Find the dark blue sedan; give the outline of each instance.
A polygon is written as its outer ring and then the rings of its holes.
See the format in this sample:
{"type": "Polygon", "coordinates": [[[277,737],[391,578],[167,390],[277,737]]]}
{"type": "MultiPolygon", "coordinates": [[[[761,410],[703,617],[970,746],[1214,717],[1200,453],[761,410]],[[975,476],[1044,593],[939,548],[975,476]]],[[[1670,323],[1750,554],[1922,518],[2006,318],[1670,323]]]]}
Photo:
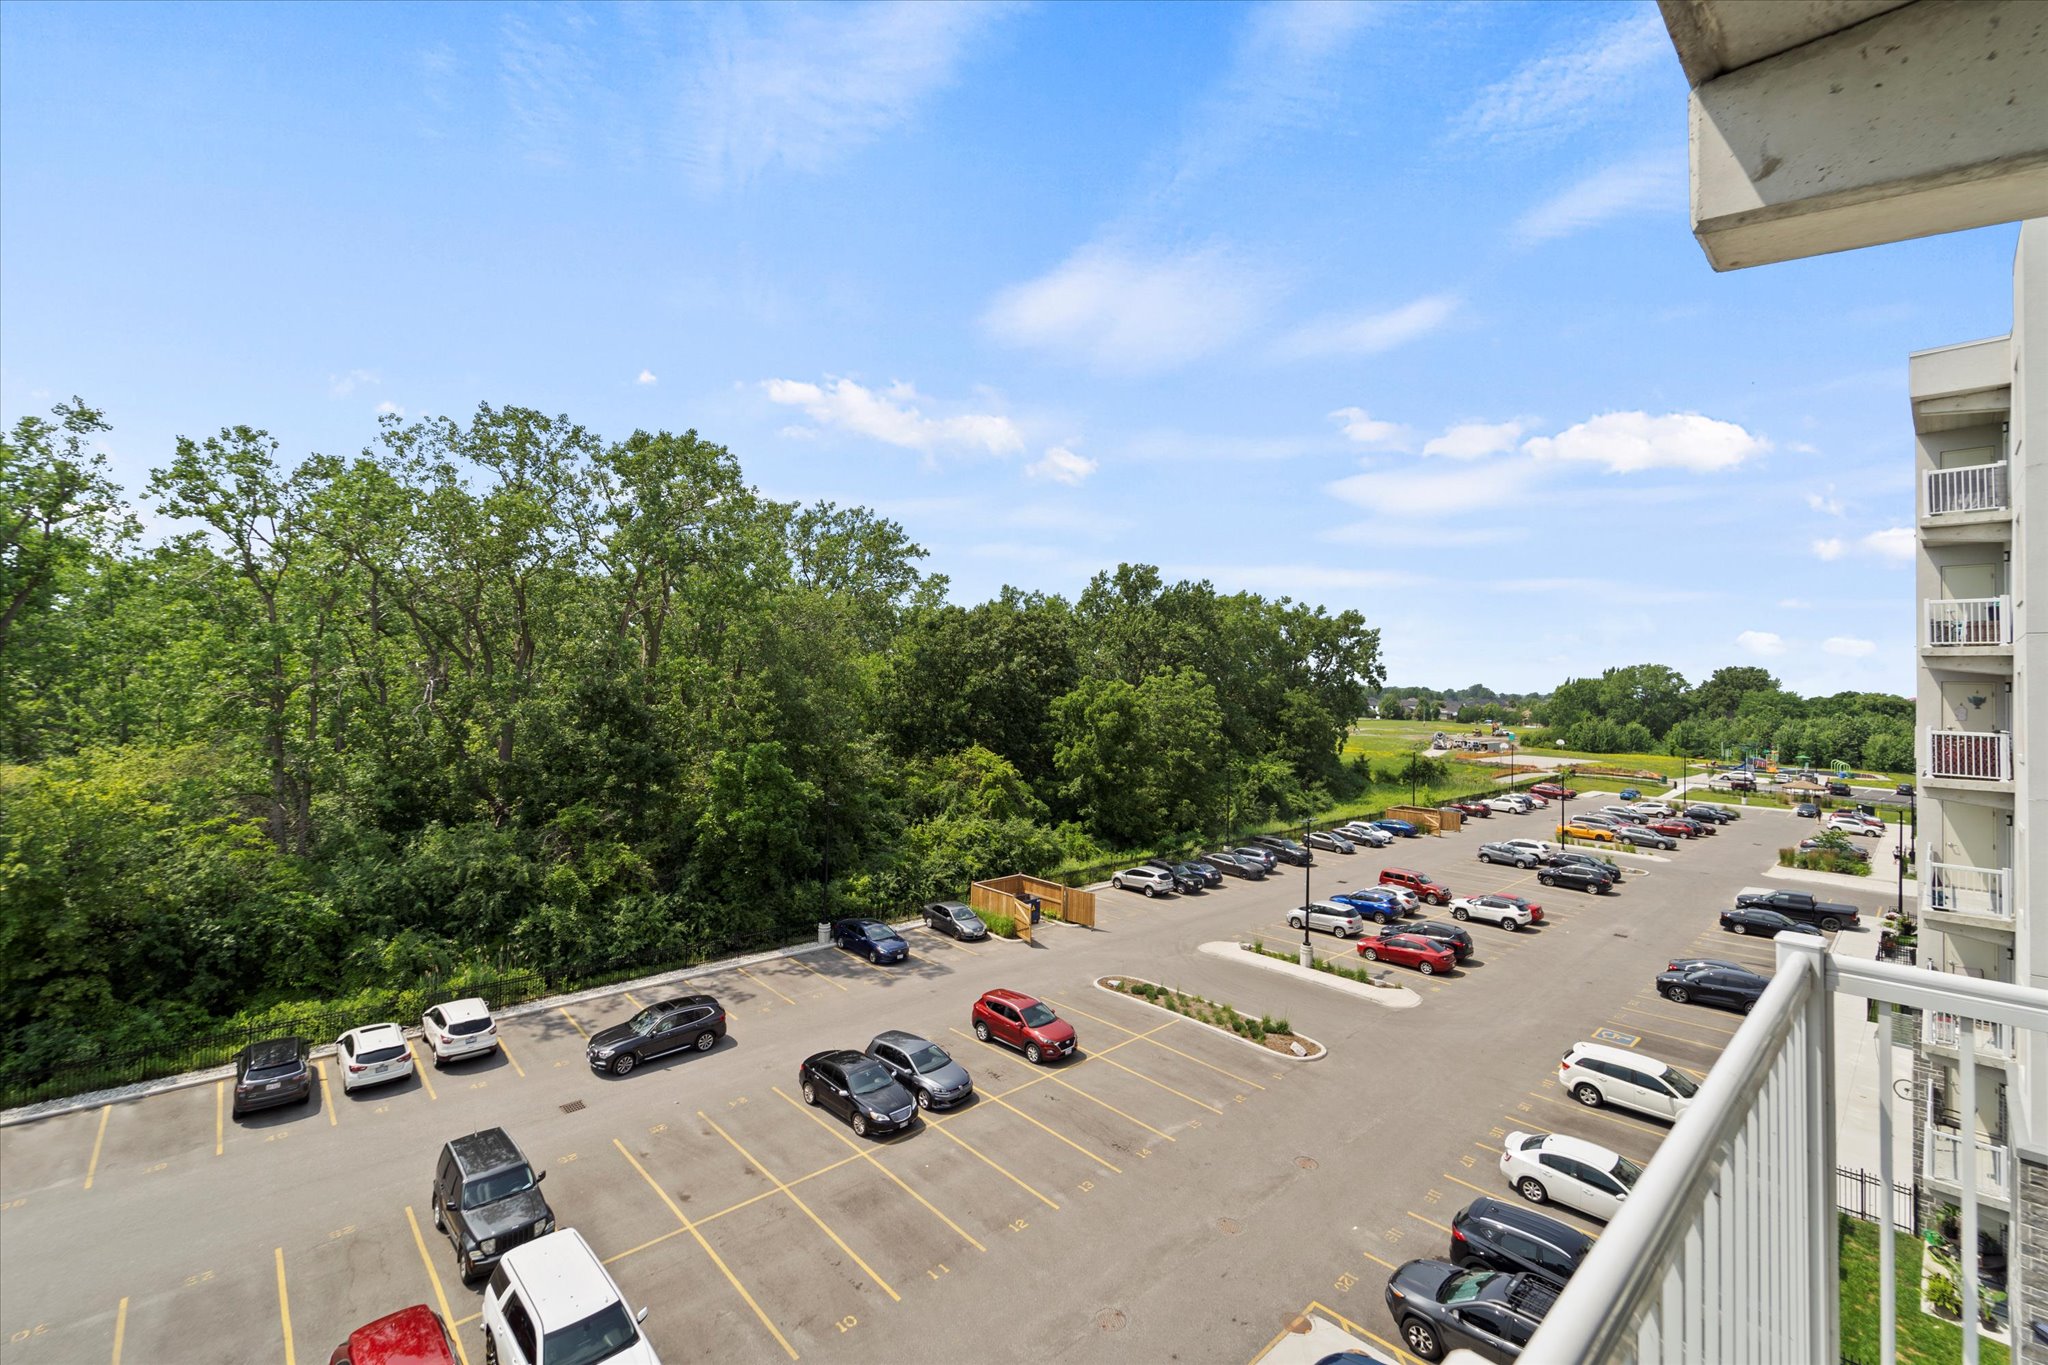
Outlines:
{"type": "Polygon", "coordinates": [[[1373,826],[1399,836],[1412,838],[1420,835],[1416,825],[1408,821],[1388,818],[1372,822],[1373,826]]]}
{"type": "Polygon", "coordinates": [[[908,943],[886,923],[871,919],[842,919],[833,922],[832,931],[834,941],[841,947],[861,954],[877,965],[905,960],[909,953],[908,943]]]}

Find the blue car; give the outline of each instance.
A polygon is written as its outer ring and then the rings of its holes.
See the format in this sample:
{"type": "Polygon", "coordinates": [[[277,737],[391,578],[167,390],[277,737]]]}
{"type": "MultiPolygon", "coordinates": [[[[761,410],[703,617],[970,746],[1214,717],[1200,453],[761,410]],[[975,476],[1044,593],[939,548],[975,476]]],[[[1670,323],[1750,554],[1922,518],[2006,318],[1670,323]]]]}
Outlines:
{"type": "Polygon", "coordinates": [[[908,944],[896,931],[883,922],[871,919],[843,919],[832,922],[832,938],[838,946],[861,954],[877,965],[905,960],[909,953],[908,944]]]}
{"type": "Polygon", "coordinates": [[[1620,800],[1625,801],[1633,801],[1641,799],[1641,792],[1637,789],[1631,788],[1621,789],[1618,795],[1620,800]]]}
{"type": "Polygon", "coordinates": [[[1419,830],[1412,822],[1396,819],[1383,819],[1372,822],[1373,826],[1401,837],[1411,838],[1419,836],[1419,830]]]}
{"type": "Polygon", "coordinates": [[[1403,909],[1399,900],[1390,892],[1376,888],[1367,888],[1334,895],[1329,898],[1332,902],[1354,909],[1367,919],[1376,920],[1383,925],[1395,923],[1403,917],[1403,909]]]}

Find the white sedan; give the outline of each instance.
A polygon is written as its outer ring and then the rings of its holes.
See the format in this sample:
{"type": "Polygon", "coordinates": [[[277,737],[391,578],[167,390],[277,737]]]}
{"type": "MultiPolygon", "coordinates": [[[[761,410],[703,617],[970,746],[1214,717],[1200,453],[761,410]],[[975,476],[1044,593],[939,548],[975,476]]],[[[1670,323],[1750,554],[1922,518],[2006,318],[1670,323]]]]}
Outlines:
{"type": "Polygon", "coordinates": [[[1450,906],[1452,917],[1461,922],[1475,919],[1490,922],[1513,932],[1541,919],[1541,907],[1530,905],[1518,897],[1495,894],[1484,894],[1453,899],[1450,906]]]}
{"type": "Polygon", "coordinates": [[[422,1038],[437,1069],[450,1060],[490,1053],[499,1047],[499,1038],[495,1023],[485,1002],[479,998],[469,998],[431,1007],[422,1015],[422,1038]]]}
{"type": "Polygon", "coordinates": [[[1301,930],[1305,919],[1310,927],[1341,936],[1355,938],[1364,931],[1366,921],[1356,909],[1327,901],[1320,901],[1290,910],[1287,923],[1291,929],[1301,930]]]}
{"type": "Polygon", "coordinates": [[[414,1074],[414,1057],[402,1029],[396,1023],[384,1023],[352,1029],[337,1040],[337,1056],[344,1090],[349,1091],[366,1086],[404,1079],[414,1074]]]}
{"type": "Polygon", "coordinates": [[[1525,807],[1511,796],[1496,796],[1485,799],[1483,803],[1491,810],[1499,813],[1518,814],[1524,813],[1525,807]]]}
{"type": "Polygon", "coordinates": [[[1554,1202],[1605,1221],[1613,1218],[1642,1174],[1642,1168],[1632,1161],[1596,1144],[1565,1135],[1515,1132],[1504,1139],[1500,1170],[1520,1195],[1531,1203],[1554,1202]]]}

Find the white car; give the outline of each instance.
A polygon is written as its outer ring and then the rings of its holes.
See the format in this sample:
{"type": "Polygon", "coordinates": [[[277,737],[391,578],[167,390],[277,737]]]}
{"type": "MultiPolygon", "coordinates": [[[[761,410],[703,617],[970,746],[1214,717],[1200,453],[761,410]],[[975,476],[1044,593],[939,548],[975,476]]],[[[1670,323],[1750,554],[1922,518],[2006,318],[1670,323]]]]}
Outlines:
{"type": "Polygon", "coordinates": [[[1685,1111],[1698,1087],[1689,1076],[1656,1059],[1628,1049],[1580,1041],[1565,1053],[1559,1067],[1559,1084],[1587,1108],[1613,1104],[1666,1120],[1674,1120],[1685,1111]]]}
{"type": "Polygon", "coordinates": [[[1503,795],[1486,798],[1482,803],[1489,809],[1498,813],[1517,814],[1525,813],[1525,808],[1513,797],[1503,795]]]}
{"type": "Polygon", "coordinates": [[[1362,844],[1373,847],[1386,847],[1391,845],[1395,836],[1390,833],[1363,822],[1356,822],[1340,827],[1336,832],[1357,844],[1362,844]]]}
{"type": "Polygon", "coordinates": [[[493,1052],[499,1047],[499,1039],[495,1023],[485,1002],[479,998],[469,998],[431,1007],[422,1014],[422,1038],[437,1069],[449,1061],[493,1052]]]}
{"type": "Polygon", "coordinates": [[[1605,1221],[1615,1215],[1642,1174],[1641,1166],[1597,1144],[1568,1136],[1515,1131],[1504,1140],[1500,1168],[1503,1175],[1523,1198],[1535,1204],[1554,1202],[1605,1221]]]}
{"type": "Polygon", "coordinates": [[[1508,799],[1516,804],[1517,808],[1524,813],[1534,809],[1536,805],[1540,803],[1540,798],[1533,797],[1523,792],[1510,792],[1505,794],[1508,799]]]}
{"type": "Polygon", "coordinates": [[[1483,894],[1453,899],[1450,904],[1452,918],[1461,922],[1476,919],[1493,923],[1512,932],[1541,919],[1540,907],[1530,906],[1519,898],[1494,894],[1483,894]]]}
{"type": "Polygon", "coordinates": [[[1824,823],[1826,828],[1857,835],[1881,836],[1887,831],[1883,820],[1857,812],[1845,811],[1830,814],[1824,823]]]}
{"type": "Polygon", "coordinates": [[[1618,822],[1630,824],[1638,823],[1642,817],[1635,808],[1627,805],[1609,805],[1600,807],[1597,813],[1618,822]]]}
{"type": "Polygon", "coordinates": [[[1664,818],[1676,813],[1675,808],[1662,801],[1641,801],[1634,804],[1634,809],[1637,814],[1649,818],[1664,818]]]}
{"type": "Polygon", "coordinates": [[[1364,931],[1366,921],[1356,909],[1327,901],[1320,901],[1290,910],[1287,923],[1291,929],[1302,930],[1305,918],[1311,928],[1325,931],[1344,937],[1356,937],[1364,931]]]}
{"type": "Polygon", "coordinates": [[[337,1059],[345,1092],[371,1085],[404,1079],[414,1074],[414,1056],[403,1031],[397,1023],[383,1023],[350,1030],[337,1040],[337,1059]]]}
{"type": "Polygon", "coordinates": [[[647,1308],[632,1312],[626,1307],[620,1290],[582,1235],[574,1228],[559,1230],[505,1252],[483,1295],[481,1323],[486,1342],[485,1359],[503,1365],[549,1365],[601,1361],[609,1365],[660,1365],[656,1352],[639,1329],[647,1308]]]}
{"type": "Polygon", "coordinates": [[[1549,841],[1517,838],[1500,841],[1508,848],[1531,855],[1540,863],[1557,851],[1556,846],[1549,841]]]}
{"type": "Polygon", "coordinates": [[[1160,868],[1142,866],[1123,870],[1111,876],[1111,885],[1118,890],[1136,889],[1149,898],[1175,890],[1171,874],[1160,868]]]}

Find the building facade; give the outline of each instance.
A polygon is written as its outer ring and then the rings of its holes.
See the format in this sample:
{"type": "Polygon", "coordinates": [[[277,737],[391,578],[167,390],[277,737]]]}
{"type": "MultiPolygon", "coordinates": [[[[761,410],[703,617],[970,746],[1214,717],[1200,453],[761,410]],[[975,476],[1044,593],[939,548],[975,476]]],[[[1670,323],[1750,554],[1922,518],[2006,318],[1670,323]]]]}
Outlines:
{"type": "MultiPolygon", "coordinates": [[[[2048,218],[2024,223],[2014,267],[2012,332],[2006,336],[1914,353],[1908,370],[1916,453],[1917,827],[1915,845],[1921,918],[1920,965],[1991,982],[2048,988],[2048,763],[2029,761],[2032,739],[2048,736],[2048,218]]],[[[2038,1037],[1997,1027],[1978,1034],[1974,1112],[1962,1113],[1958,1019],[1928,1011],[1921,1016],[1913,1077],[1914,1149],[1922,1228],[1936,1227],[1942,1206],[1960,1203],[1961,1143],[1974,1144],[1981,1277],[1987,1288],[2014,1291],[2010,1317],[2021,1324],[2048,1318],[2048,1265],[2038,1261],[2048,1218],[2048,1059],[2038,1037]]]]}

